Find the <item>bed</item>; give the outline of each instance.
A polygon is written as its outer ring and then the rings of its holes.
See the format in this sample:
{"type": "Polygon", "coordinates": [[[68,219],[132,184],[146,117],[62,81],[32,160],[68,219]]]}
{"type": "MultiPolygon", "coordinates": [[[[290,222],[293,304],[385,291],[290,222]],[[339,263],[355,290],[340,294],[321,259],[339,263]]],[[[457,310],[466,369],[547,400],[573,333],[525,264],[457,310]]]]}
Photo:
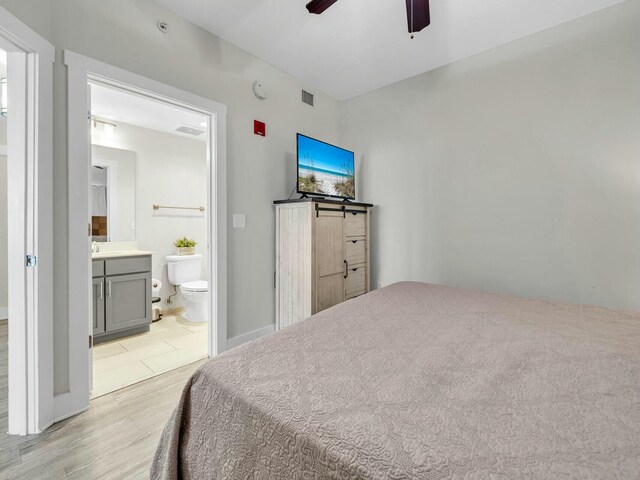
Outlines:
{"type": "Polygon", "coordinates": [[[206,363],[193,375],[163,433],[150,473],[153,479],[578,479],[640,479],[640,314],[599,308],[575,306],[403,281],[339,305],[274,334],[236,348],[206,363]]]}

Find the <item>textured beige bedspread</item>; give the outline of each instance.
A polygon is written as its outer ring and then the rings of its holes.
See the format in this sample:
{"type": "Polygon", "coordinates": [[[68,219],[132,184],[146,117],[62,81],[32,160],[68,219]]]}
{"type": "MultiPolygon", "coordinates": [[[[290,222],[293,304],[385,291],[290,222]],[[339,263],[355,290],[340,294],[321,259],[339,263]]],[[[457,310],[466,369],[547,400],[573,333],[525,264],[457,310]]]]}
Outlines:
{"type": "Polygon", "coordinates": [[[640,479],[640,315],[592,307],[578,307],[416,283],[399,283],[347,302],[272,335],[231,350],[202,366],[187,384],[179,404],[164,431],[152,468],[152,478],[181,479],[552,479],[640,479]]]}

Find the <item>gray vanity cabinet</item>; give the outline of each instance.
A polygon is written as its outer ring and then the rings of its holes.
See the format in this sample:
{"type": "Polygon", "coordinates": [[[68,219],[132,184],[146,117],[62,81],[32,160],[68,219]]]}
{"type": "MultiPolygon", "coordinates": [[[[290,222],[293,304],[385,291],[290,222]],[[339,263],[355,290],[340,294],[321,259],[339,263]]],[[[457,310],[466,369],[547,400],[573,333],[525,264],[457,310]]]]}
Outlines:
{"type": "Polygon", "coordinates": [[[151,283],[151,256],[116,258],[93,261],[93,328],[94,342],[96,343],[147,331],[151,323],[151,283]]]}
{"type": "Polygon", "coordinates": [[[92,296],[93,300],[92,305],[93,315],[93,335],[95,336],[105,333],[105,311],[104,288],[104,278],[100,277],[98,278],[94,278],[92,284],[92,296]]]}
{"type": "Polygon", "coordinates": [[[143,273],[106,277],[106,303],[105,328],[107,332],[143,326],[151,324],[151,274],[143,273]]]}

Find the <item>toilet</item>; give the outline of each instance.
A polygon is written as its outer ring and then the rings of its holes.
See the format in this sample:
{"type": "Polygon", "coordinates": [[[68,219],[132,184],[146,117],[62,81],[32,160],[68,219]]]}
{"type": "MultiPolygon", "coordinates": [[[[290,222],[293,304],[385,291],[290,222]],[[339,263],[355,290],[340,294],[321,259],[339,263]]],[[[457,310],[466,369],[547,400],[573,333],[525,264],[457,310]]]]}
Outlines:
{"type": "Polygon", "coordinates": [[[208,295],[208,281],[200,280],[201,268],[203,256],[199,254],[191,255],[172,255],[166,257],[168,268],[168,279],[180,292],[184,301],[185,307],[185,311],[182,316],[186,320],[193,323],[202,323],[207,321],[208,317],[207,303],[208,295]]]}

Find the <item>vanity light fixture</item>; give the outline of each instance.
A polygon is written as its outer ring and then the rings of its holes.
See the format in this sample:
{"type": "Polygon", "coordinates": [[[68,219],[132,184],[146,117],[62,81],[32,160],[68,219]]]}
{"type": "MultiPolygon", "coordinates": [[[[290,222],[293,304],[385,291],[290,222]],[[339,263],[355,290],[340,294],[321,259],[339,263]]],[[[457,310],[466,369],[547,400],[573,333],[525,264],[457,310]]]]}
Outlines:
{"type": "Polygon", "coordinates": [[[4,117],[8,117],[8,101],[7,82],[7,78],[0,78],[0,114],[4,117]]]}

